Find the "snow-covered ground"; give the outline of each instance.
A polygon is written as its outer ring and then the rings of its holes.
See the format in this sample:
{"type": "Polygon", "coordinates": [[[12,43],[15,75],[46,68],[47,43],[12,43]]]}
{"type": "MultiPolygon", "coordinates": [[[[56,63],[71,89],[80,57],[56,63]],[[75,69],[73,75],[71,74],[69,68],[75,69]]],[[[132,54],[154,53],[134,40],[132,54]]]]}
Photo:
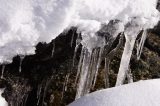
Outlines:
{"type": "Polygon", "coordinates": [[[160,106],[160,79],[155,79],[153,80],[139,81],[139,82],[128,84],[112,88],[102,90],[98,91],[95,92],[87,95],[75,101],[68,106],[160,106]]]}
{"type": "Polygon", "coordinates": [[[5,99],[5,97],[4,99],[1,95],[3,93],[4,89],[0,89],[0,102],[0,106],[8,106],[8,104],[5,99]]]}

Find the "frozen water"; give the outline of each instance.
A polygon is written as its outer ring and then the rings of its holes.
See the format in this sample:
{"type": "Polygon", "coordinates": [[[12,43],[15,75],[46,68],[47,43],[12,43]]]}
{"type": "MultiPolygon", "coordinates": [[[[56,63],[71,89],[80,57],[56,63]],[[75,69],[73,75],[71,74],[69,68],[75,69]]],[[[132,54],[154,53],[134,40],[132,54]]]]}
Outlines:
{"type": "Polygon", "coordinates": [[[52,44],[53,48],[52,46],[52,50],[51,57],[55,56],[54,55],[55,49],[55,41],[53,41],[52,44]]]}
{"type": "Polygon", "coordinates": [[[1,75],[1,79],[5,78],[4,77],[5,65],[2,65],[2,70],[0,71],[2,71],[1,75]]]}
{"type": "Polygon", "coordinates": [[[137,48],[137,59],[139,60],[142,52],[145,41],[147,37],[147,31],[146,30],[144,31],[143,32],[140,43],[139,44],[137,48]]]}
{"type": "Polygon", "coordinates": [[[22,70],[22,63],[25,57],[26,56],[20,56],[20,61],[19,68],[19,72],[23,71],[22,70]]]}

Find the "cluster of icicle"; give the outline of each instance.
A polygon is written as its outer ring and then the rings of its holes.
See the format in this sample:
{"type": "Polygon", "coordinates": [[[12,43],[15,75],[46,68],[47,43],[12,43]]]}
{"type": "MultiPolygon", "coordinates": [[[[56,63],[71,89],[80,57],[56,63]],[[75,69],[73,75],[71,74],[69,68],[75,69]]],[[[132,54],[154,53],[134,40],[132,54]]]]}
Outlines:
{"type": "MultiPolygon", "coordinates": [[[[87,49],[87,47],[83,46],[81,52],[76,79],[77,86],[77,90],[76,99],[77,99],[86,94],[89,93],[92,88],[94,88],[96,81],[98,73],[102,60],[105,60],[105,64],[104,71],[105,72],[104,76],[105,86],[109,88],[109,72],[110,74],[109,67],[110,61],[116,53],[117,49],[118,49],[123,45],[124,37],[125,35],[125,44],[123,54],[121,60],[118,74],[117,79],[116,86],[122,85],[123,84],[125,79],[128,78],[128,83],[133,82],[131,71],[129,66],[130,60],[137,36],[142,32],[141,39],[137,41],[137,59],[139,59],[142,51],[145,40],[147,36],[147,29],[143,29],[138,23],[135,23],[134,18],[131,22],[124,26],[122,22],[117,20],[111,21],[106,25],[102,25],[101,29],[96,33],[96,36],[102,38],[104,42],[102,46],[100,47],[96,47],[90,50],[87,49]],[[119,42],[115,48],[111,50],[112,45],[114,41],[115,41],[118,36],[119,38],[119,42]]],[[[75,49],[75,53],[76,53],[79,43],[77,43],[77,45],[75,49]]],[[[80,39],[78,36],[77,40],[79,41],[80,39]]]]}

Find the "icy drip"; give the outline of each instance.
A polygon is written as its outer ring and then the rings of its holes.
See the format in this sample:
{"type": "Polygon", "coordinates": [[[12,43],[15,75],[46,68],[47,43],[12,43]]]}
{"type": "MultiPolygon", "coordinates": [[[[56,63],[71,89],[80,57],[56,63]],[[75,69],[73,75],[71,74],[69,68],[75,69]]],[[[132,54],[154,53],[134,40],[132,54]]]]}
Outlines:
{"type": "Polygon", "coordinates": [[[51,82],[53,78],[53,77],[52,75],[50,79],[49,77],[45,83],[44,92],[43,93],[42,100],[42,104],[45,105],[45,102],[44,101],[46,97],[47,90],[49,86],[49,85],[51,82]]]}
{"type": "Polygon", "coordinates": [[[122,56],[119,70],[117,78],[116,86],[118,86],[122,85],[125,79],[129,69],[129,66],[130,60],[134,46],[136,39],[136,37],[131,37],[133,36],[129,37],[129,35],[128,35],[124,37],[126,37],[126,40],[124,50],[122,56]]]}
{"type": "Polygon", "coordinates": [[[52,42],[53,47],[52,48],[52,52],[51,57],[53,57],[55,49],[55,41],[52,42]]]}
{"type": "Polygon", "coordinates": [[[27,94],[24,100],[23,106],[26,106],[26,103],[29,95],[27,94]]]}
{"type": "Polygon", "coordinates": [[[73,28],[72,32],[71,45],[72,48],[73,44],[73,43],[76,30],[74,29],[73,28]]]}
{"type": "Polygon", "coordinates": [[[87,76],[90,62],[91,56],[91,55],[85,47],[84,49],[84,56],[81,68],[80,77],[77,91],[76,98],[77,99],[84,95],[85,94],[84,89],[85,91],[84,87],[85,89],[85,83],[87,80],[87,76]]]}
{"type": "Polygon", "coordinates": [[[55,97],[54,94],[51,94],[50,99],[50,103],[53,104],[54,102],[55,97]]]}
{"type": "Polygon", "coordinates": [[[101,60],[102,48],[97,48],[93,49],[91,53],[89,52],[88,51],[84,46],[82,49],[80,58],[78,66],[78,73],[77,71],[76,82],[78,79],[79,78],[79,81],[77,90],[76,99],[77,99],[86,94],[90,92],[90,90],[93,86],[93,81],[97,79],[94,79],[96,74],[98,73],[98,71],[100,64],[101,60]],[[80,76],[80,79],[79,77],[80,76]]]}
{"type": "Polygon", "coordinates": [[[100,52],[100,48],[95,48],[97,49],[94,49],[91,56],[91,60],[89,65],[88,76],[87,74],[88,81],[87,79],[86,84],[84,90],[85,88],[85,94],[89,93],[91,88],[93,87],[94,80],[97,80],[95,79],[94,79],[97,71],[99,70],[97,70],[98,60],[100,60],[99,57],[100,52]]]}
{"type": "Polygon", "coordinates": [[[22,70],[22,63],[25,57],[26,56],[20,56],[20,60],[19,69],[20,74],[22,70]]]}
{"type": "Polygon", "coordinates": [[[128,70],[127,77],[128,83],[133,83],[133,78],[130,67],[128,70]]]}
{"type": "Polygon", "coordinates": [[[120,21],[116,20],[114,21],[110,21],[108,25],[102,25],[101,31],[100,29],[96,34],[97,35],[93,35],[88,38],[89,34],[88,36],[82,36],[83,42],[82,40],[82,45],[84,46],[81,52],[80,60],[79,61],[78,70],[76,78],[76,83],[78,78],[79,78],[79,81],[77,91],[76,99],[90,92],[90,89],[93,89],[96,83],[99,67],[100,67],[102,59],[103,59],[105,54],[109,54],[108,53],[113,43],[117,37],[119,33],[123,31],[123,25],[120,21]],[[87,47],[89,48],[84,48],[87,47]],[[80,79],[79,77],[80,75],[80,79]],[[93,36],[95,37],[92,37],[93,36]]]}
{"type": "Polygon", "coordinates": [[[105,65],[104,72],[105,72],[104,76],[105,88],[109,88],[110,85],[109,80],[109,68],[110,60],[107,58],[105,58],[105,65]]]}
{"type": "Polygon", "coordinates": [[[78,79],[81,71],[82,63],[83,61],[85,48],[83,47],[81,51],[80,60],[79,60],[77,73],[75,81],[75,87],[77,83],[77,81],[78,79]]]}
{"type": "Polygon", "coordinates": [[[141,40],[137,48],[137,59],[139,60],[142,52],[145,41],[147,37],[147,30],[144,30],[142,35],[141,40]]]}
{"type": "Polygon", "coordinates": [[[124,38],[123,40],[124,37],[122,33],[121,33],[118,45],[111,51],[105,56],[105,62],[104,73],[104,77],[105,87],[108,88],[110,86],[109,79],[110,70],[109,69],[110,61],[112,60],[118,49],[120,49],[121,45],[122,47],[123,42],[124,38]]]}
{"type": "Polygon", "coordinates": [[[41,95],[43,84],[43,83],[39,85],[38,84],[37,96],[38,101],[37,102],[37,106],[38,106],[40,101],[41,95]]]}
{"type": "Polygon", "coordinates": [[[37,106],[40,104],[40,100],[43,106],[44,105],[44,101],[46,96],[46,94],[48,87],[51,82],[53,78],[53,76],[50,78],[42,80],[42,82],[39,86],[38,84],[37,97],[37,106]]]}
{"type": "Polygon", "coordinates": [[[72,69],[74,67],[75,61],[76,56],[78,48],[79,48],[81,42],[80,35],[79,33],[78,33],[76,41],[76,46],[74,52],[72,65],[72,69]]]}
{"type": "Polygon", "coordinates": [[[100,52],[98,58],[98,62],[96,68],[95,74],[93,82],[93,89],[94,87],[97,79],[98,71],[102,60],[102,56],[101,58],[104,48],[103,46],[101,49],[100,47],[100,52]]]}
{"type": "Polygon", "coordinates": [[[2,70],[1,79],[5,78],[4,77],[5,65],[2,65],[2,70]]]}
{"type": "Polygon", "coordinates": [[[61,98],[61,102],[63,100],[64,94],[67,90],[67,87],[69,79],[70,73],[68,73],[65,78],[64,84],[63,85],[63,89],[61,98]]]}
{"type": "Polygon", "coordinates": [[[73,66],[72,68],[72,61],[69,61],[68,63],[68,67],[69,67],[68,71],[65,77],[65,79],[63,85],[63,89],[61,99],[62,102],[64,95],[68,88],[69,79],[72,71],[73,66]]]}

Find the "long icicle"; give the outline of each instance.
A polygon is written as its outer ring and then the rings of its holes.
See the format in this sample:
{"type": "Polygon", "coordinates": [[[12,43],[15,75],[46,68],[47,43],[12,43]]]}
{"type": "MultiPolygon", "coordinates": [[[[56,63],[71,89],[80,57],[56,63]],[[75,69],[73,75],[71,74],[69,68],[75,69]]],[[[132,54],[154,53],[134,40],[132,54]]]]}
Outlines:
{"type": "Polygon", "coordinates": [[[94,75],[95,77],[97,63],[98,59],[98,54],[99,56],[98,52],[99,54],[99,48],[96,48],[92,50],[90,61],[88,70],[86,71],[88,71],[87,74],[87,80],[85,81],[85,85],[83,89],[84,89],[83,93],[84,91],[84,94],[88,94],[89,93],[91,88],[92,88],[93,81],[94,75]]]}
{"type": "Polygon", "coordinates": [[[96,71],[93,82],[93,87],[92,85],[93,89],[96,83],[98,72],[99,68],[101,64],[102,59],[102,55],[104,48],[105,47],[101,47],[100,50],[98,58],[98,62],[96,67],[96,71]]]}
{"type": "Polygon", "coordinates": [[[5,78],[4,77],[5,65],[2,65],[2,70],[1,79],[5,78]]]}
{"type": "Polygon", "coordinates": [[[77,91],[76,98],[77,99],[84,95],[85,81],[86,83],[88,71],[91,57],[91,55],[85,47],[84,57],[82,66],[80,78],[77,91]]]}
{"type": "Polygon", "coordinates": [[[96,49],[93,49],[91,56],[90,63],[89,65],[88,72],[87,76],[88,80],[87,79],[85,83],[84,94],[88,94],[89,93],[92,86],[91,87],[92,84],[92,80],[93,82],[94,75],[92,74],[94,70],[93,67],[94,69],[94,65],[95,61],[94,61],[96,56],[95,53],[96,53],[96,49]]]}
{"type": "Polygon", "coordinates": [[[138,46],[137,51],[137,60],[139,60],[142,52],[145,41],[147,37],[147,30],[144,30],[142,35],[141,40],[138,46]]]}
{"type": "Polygon", "coordinates": [[[61,101],[62,101],[64,97],[64,93],[67,91],[67,87],[69,79],[70,73],[67,73],[66,77],[65,75],[65,80],[63,84],[63,88],[62,92],[61,101]]]}
{"type": "Polygon", "coordinates": [[[88,94],[91,88],[93,89],[93,83],[97,69],[97,67],[99,56],[100,49],[98,48],[96,48],[93,53],[92,57],[93,59],[92,58],[92,63],[90,64],[92,64],[91,68],[90,72],[91,70],[90,74],[89,85],[88,88],[89,86],[88,90],[88,94]]]}
{"type": "Polygon", "coordinates": [[[84,56],[84,49],[86,48],[82,47],[80,58],[78,65],[78,68],[76,77],[75,82],[75,87],[77,83],[77,81],[81,72],[82,64],[84,56]]]}
{"type": "Polygon", "coordinates": [[[72,68],[73,68],[75,64],[75,60],[78,48],[79,48],[81,40],[80,38],[80,34],[78,34],[77,37],[76,42],[76,46],[74,52],[72,63],[72,68]]]}
{"type": "Polygon", "coordinates": [[[109,88],[110,85],[109,80],[109,68],[110,60],[107,58],[105,58],[105,65],[104,72],[105,72],[104,76],[105,88],[109,88]]]}
{"type": "Polygon", "coordinates": [[[37,106],[38,106],[41,98],[41,94],[43,85],[43,80],[42,82],[39,86],[38,84],[37,97],[37,106]]]}
{"type": "Polygon", "coordinates": [[[26,56],[20,56],[20,60],[19,69],[20,74],[22,71],[22,63],[25,57],[26,56]]]}
{"type": "Polygon", "coordinates": [[[126,41],[124,49],[122,56],[119,70],[117,78],[116,86],[118,86],[122,85],[126,77],[130,61],[132,53],[136,39],[136,37],[132,37],[132,36],[128,38],[127,37],[129,36],[124,36],[126,37],[126,41]]]}
{"type": "Polygon", "coordinates": [[[105,71],[104,77],[105,87],[108,88],[109,88],[110,84],[109,83],[109,76],[110,70],[109,69],[110,61],[114,56],[116,53],[119,48],[120,50],[121,45],[122,46],[124,38],[123,33],[121,33],[118,45],[115,47],[117,48],[115,48],[106,55],[108,56],[105,56],[105,66],[104,73],[105,71]]]}
{"type": "Polygon", "coordinates": [[[71,48],[73,45],[73,43],[76,30],[74,29],[72,29],[72,33],[71,44],[71,48]]]}
{"type": "Polygon", "coordinates": [[[54,55],[55,49],[55,41],[52,42],[53,47],[52,48],[52,52],[51,57],[55,56],[54,55]]]}

